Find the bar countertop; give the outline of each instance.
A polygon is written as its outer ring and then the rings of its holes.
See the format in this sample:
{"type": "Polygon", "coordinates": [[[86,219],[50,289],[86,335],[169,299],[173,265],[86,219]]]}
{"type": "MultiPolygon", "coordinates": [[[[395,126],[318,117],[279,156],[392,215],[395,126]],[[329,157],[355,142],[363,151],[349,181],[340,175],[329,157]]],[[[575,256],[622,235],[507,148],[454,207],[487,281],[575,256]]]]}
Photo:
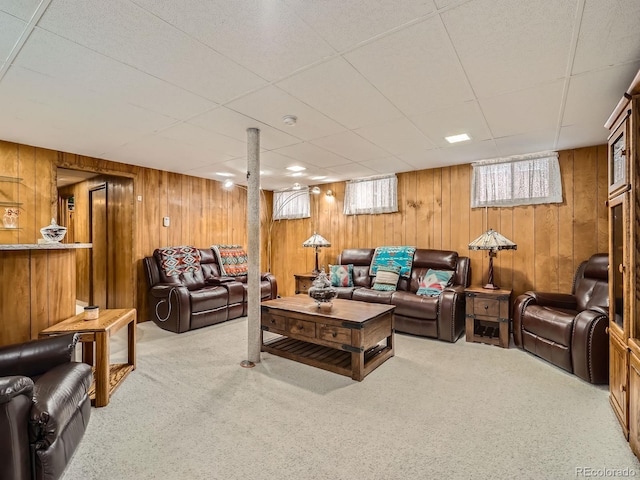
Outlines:
{"type": "Polygon", "coordinates": [[[15,250],[58,250],[69,249],[92,248],[92,243],[44,243],[40,244],[0,244],[0,251],[15,250]]]}

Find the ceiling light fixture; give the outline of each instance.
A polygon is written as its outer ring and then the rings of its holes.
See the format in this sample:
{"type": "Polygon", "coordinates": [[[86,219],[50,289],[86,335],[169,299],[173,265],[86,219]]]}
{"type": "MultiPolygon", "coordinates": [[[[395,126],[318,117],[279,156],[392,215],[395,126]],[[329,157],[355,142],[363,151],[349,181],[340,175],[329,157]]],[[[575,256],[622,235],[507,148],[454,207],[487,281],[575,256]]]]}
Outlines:
{"type": "Polygon", "coordinates": [[[295,166],[292,166],[286,167],[286,169],[294,172],[298,172],[306,170],[306,167],[294,165],[295,166]]]}
{"type": "Polygon", "coordinates": [[[229,189],[233,187],[234,186],[234,182],[232,180],[228,179],[224,181],[223,186],[224,188],[229,189]]]}
{"type": "Polygon", "coordinates": [[[297,172],[292,174],[289,176],[296,177],[304,176],[304,174],[302,172],[297,172]]]}
{"type": "Polygon", "coordinates": [[[228,172],[216,172],[216,175],[224,177],[231,177],[235,176],[235,174],[228,172]]]}
{"type": "Polygon", "coordinates": [[[317,195],[321,193],[321,191],[320,187],[316,186],[315,186],[311,189],[311,193],[317,195]]]}
{"type": "Polygon", "coordinates": [[[297,183],[294,183],[293,187],[291,188],[294,190],[300,190],[302,188],[301,184],[297,183]]]}
{"type": "Polygon", "coordinates": [[[459,142],[471,140],[471,138],[468,134],[464,133],[462,134],[461,134],[450,136],[445,137],[445,141],[446,140],[450,143],[457,143],[459,142]]]}
{"type": "Polygon", "coordinates": [[[328,197],[333,197],[334,195],[334,193],[330,189],[328,190],[327,191],[325,195],[328,197]]]}
{"type": "Polygon", "coordinates": [[[322,180],[328,178],[325,176],[313,176],[315,177],[310,177],[311,180],[322,180]]]}
{"type": "Polygon", "coordinates": [[[282,117],[283,122],[287,125],[290,126],[295,126],[297,122],[297,117],[293,115],[286,115],[282,117]]]}

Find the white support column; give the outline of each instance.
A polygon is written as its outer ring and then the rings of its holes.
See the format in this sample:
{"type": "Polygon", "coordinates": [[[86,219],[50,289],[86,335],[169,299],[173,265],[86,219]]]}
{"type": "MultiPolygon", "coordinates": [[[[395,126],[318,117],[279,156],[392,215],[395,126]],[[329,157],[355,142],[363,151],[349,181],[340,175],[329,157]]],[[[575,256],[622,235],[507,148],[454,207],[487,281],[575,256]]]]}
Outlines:
{"type": "Polygon", "coordinates": [[[249,264],[248,271],[248,358],[240,364],[245,367],[251,367],[260,362],[261,339],[260,334],[261,325],[260,294],[260,244],[260,169],[259,146],[259,128],[247,128],[247,169],[248,191],[247,203],[248,209],[247,227],[249,264]]]}

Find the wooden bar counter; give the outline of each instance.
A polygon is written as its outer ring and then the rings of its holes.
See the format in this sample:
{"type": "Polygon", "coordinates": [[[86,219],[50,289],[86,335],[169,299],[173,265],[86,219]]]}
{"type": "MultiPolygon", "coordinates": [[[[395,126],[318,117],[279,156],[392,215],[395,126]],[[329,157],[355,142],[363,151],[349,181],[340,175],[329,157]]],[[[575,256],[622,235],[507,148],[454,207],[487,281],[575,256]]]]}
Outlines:
{"type": "Polygon", "coordinates": [[[40,331],[58,322],[75,314],[76,290],[76,250],[80,248],[91,248],[92,244],[60,244],[5,244],[0,246],[0,346],[23,342],[37,338],[40,331]]]}

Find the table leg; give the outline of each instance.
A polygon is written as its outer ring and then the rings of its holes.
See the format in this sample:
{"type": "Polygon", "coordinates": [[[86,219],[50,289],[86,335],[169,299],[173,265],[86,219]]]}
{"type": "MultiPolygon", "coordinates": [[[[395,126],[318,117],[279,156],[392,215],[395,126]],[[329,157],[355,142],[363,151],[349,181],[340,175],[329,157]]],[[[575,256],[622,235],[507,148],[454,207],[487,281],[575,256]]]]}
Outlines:
{"type": "Polygon", "coordinates": [[[83,363],[93,366],[94,364],[94,344],[93,340],[88,342],[82,342],[82,353],[83,363]]]}
{"type": "Polygon", "coordinates": [[[95,406],[98,407],[106,406],[109,402],[109,334],[106,332],[96,332],[96,362],[94,374],[95,384],[95,406]]]}
{"type": "Polygon", "coordinates": [[[136,327],[137,323],[135,317],[128,325],[128,364],[132,366],[134,370],[136,367],[136,333],[137,329],[136,327]]]}

